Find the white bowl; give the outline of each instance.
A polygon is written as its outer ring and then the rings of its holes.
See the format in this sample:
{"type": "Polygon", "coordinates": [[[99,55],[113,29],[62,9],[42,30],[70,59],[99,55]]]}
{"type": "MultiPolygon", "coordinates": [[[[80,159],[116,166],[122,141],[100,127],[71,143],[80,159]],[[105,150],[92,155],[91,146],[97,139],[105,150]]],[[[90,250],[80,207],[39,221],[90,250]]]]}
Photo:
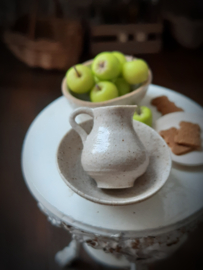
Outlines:
{"type": "MultiPolygon", "coordinates": [[[[104,102],[98,102],[96,103],[79,99],[73,96],[69,91],[67,85],[65,76],[62,82],[62,92],[65,97],[66,97],[70,104],[73,109],[80,107],[88,107],[92,108],[99,107],[117,105],[128,105],[139,104],[139,103],[144,97],[147,91],[149,85],[152,81],[152,73],[150,69],[149,69],[147,82],[145,82],[139,87],[131,92],[127,94],[104,102]]],[[[92,59],[88,61],[83,63],[85,65],[90,66],[92,62],[92,59]]],[[[127,61],[129,61],[133,58],[130,56],[126,56],[127,61]]]]}

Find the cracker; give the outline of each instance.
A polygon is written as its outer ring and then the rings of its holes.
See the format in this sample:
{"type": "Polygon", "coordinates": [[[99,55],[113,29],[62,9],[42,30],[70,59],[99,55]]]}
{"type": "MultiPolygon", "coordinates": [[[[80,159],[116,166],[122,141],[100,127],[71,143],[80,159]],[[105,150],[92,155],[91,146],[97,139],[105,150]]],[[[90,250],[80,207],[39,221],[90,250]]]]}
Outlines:
{"type": "Polygon", "coordinates": [[[180,145],[174,141],[174,137],[178,134],[178,129],[177,129],[174,127],[171,128],[166,130],[163,130],[159,132],[159,133],[163,138],[171,149],[174,154],[177,155],[181,155],[185,154],[194,150],[194,148],[189,146],[180,145]]]}
{"type": "Polygon", "coordinates": [[[183,109],[176,106],[174,102],[172,102],[167,98],[169,97],[164,96],[160,96],[151,100],[151,104],[157,107],[157,110],[163,114],[161,115],[163,115],[174,112],[183,111],[183,109]]]}
{"type": "Polygon", "coordinates": [[[179,144],[192,147],[198,149],[201,147],[201,139],[200,134],[201,130],[199,125],[189,122],[184,121],[180,122],[180,128],[175,136],[174,141],[179,144]]]}

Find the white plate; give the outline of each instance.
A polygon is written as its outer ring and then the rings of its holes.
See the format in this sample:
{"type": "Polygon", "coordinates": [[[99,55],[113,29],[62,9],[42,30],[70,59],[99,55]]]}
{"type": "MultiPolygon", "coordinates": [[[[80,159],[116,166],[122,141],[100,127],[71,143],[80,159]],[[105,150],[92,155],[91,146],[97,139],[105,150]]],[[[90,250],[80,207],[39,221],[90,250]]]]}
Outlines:
{"type": "Polygon", "coordinates": [[[201,129],[201,142],[202,148],[198,151],[193,151],[189,153],[182,155],[179,156],[172,153],[172,160],[180,164],[189,166],[193,166],[202,165],[203,163],[203,114],[201,115],[193,114],[185,112],[174,112],[176,113],[171,113],[164,116],[163,116],[156,121],[155,125],[155,129],[158,133],[159,131],[168,129],[172,127],[180,128],[179,123],[182,121],[186,121],[194,123],[199,125],[201,129]]]}
{"type": "MultiPolygon", "coordinates": [[[[57,153],[57,161],[60,174],[65,183],[75,192],[81,196],[89,200],[100,204],[113,205],[124,205],[142,201],[150,197],[158,191],[164,185],[168,178],[171,168],[171,157],[170,152],[164,140],[153,129],[142,123],[133,120],[134,127],[138,135],[148,151],[150,158],[149,166],[144,174],[136,180],[134,185],[132,188],[107,190],[97,188],[96,182],[85,173],[81,165],[81,154],[83,146],[80,138],[76,132],[71,129],[63,138],[60,143],[57,153]]],[[[84,129],[89,133],[92,127],[92,119],[81,124],[84,129]]]]}

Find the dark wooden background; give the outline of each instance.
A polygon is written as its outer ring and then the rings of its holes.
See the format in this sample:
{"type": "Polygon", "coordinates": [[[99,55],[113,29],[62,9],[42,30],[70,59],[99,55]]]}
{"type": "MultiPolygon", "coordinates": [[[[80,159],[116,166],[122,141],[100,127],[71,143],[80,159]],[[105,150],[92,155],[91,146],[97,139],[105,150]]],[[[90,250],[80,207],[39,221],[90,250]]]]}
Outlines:
{"type": "MultiPolygon", "coordinates": [[[[1,248],[0,255],[0,269],[42,270],[47,269],[55,270],[60,269],[54,261],[54,256],[57,251],[65,247],[70,242],[70,235],[62,229],[56,228],[52,226],[38,208],[35,200],[26,187],[21,171],[21,150],[24,137],[29,126],[40,111],[51,102],[61,95],[60,85],[65,72],[53,71],[46,71],[39,69],[31,69],[16,59],[6,48],[3,43],[0,43],[0,106],[1,110],[0,117],[1,121],[0,144],[0,217],[0,244],[1,248]]],[[[176,44],[168,44],[166,39],[164,48],[160,53],[152,55],[141,55],[149,64],[153,72],[153,83],[170,88],[187,96],[203,106],[203,53],[202,49],[194,50],[183,49],[176,44]]],[[[170,258],[150,267],[151,270],[187,269],[198,270],[203,269],[203,224],[193,233],[192,233],[188,242],[176,253],[170,258]]],[[[108,269],[103,266],[97,264],[81,249],[80,259],[75,262],[69,269],[75,270],[84,269],[99,269],[97,270],[108,269]]],[[[81,61],[89,58],[84,55],[81,61]]]]}

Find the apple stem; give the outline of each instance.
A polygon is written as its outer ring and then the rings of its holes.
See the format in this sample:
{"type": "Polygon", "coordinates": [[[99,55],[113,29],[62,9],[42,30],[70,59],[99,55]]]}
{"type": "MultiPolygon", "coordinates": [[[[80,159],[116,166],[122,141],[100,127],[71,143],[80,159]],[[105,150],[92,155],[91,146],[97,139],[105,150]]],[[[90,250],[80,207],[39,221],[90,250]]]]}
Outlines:
{"type": "Polygon", "coordinates": [[[95,86],[97,90],[101,90],[101,88],[97,83],[95,86]]]}
{"type": "Polygon", "coordinates": [[[78,77],[81,77],[81,75],[78,71],[74,65],[73,67],[78,77]]]}

